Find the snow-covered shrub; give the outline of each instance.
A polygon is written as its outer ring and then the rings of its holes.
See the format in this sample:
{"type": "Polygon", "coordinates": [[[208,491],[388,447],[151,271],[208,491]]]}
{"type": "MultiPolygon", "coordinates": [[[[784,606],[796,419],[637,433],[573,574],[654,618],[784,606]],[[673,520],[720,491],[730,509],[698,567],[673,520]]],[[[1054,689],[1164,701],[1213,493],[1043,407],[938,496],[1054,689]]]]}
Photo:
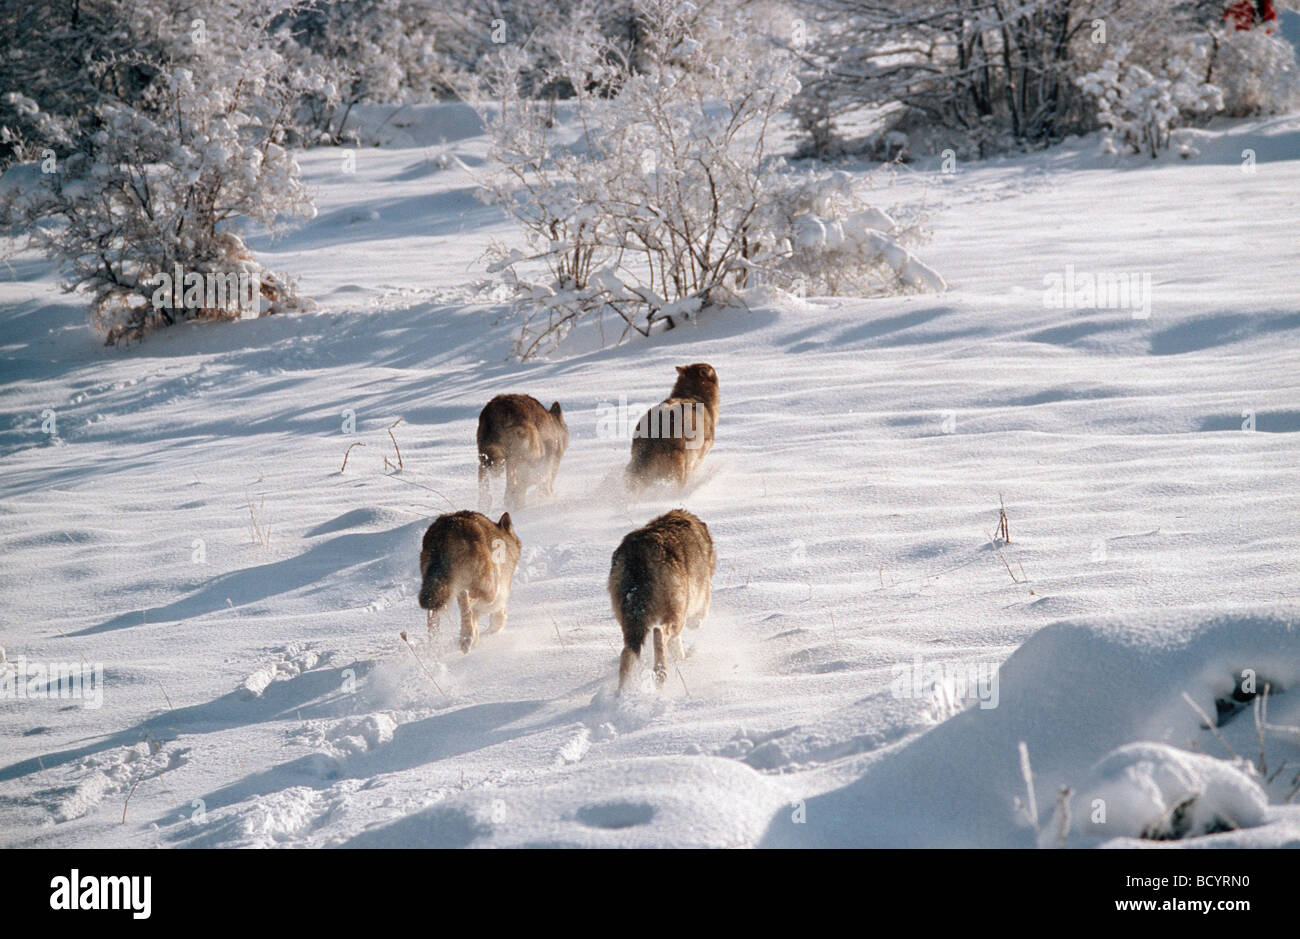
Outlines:
{"type": "Polygon", "coordinates": [[[801,53],[803,90],[793,106],[810,156],[833,156],[846,149],[867,149],[860,141],[847,142],[839,123],[863,110],[903,104],[906,112],[890,118],[918,144],[980,154],[1014,145],[1047,143],[1098,127],[1098,117],[1131,125],[1138,139],[1166,121],[1162,114],[1176,107],[1184,120],[1197,113],[1196,85],[1213,83],[1224,91],[1224,113],[1233,116],[1285,110],[1294,102],[1295,52],[1284,38],[1260,28],[1241,30],[1224,25],[1224,3],[1211,0],[1036,0],[1032,3],[935,0],[799,0],[811,36],[801,53]],[[1110,68],[1110,90],[1130,99],[1101,116],[1084,84],[1102,84],[1110,68]]]}
{"type": "Polygon", "coordinates": [[[573,89],[565,120],[555,123],[549,103],[525,96],[520,74],[530,63],[518,49],[502,53],[489,80],[491,107],[484,116],[493,144],[494,173],[483,180],[487,193],[522,225],[529,240],[529,251],[498,249],[488,270],[502,274],[523,302],[524,320],[516,352],[525,358],[549,348],[586,316],[597,311],[618,315],[626,333],[647,335],[662,322],[668,329],[705,306],[722,304],[738,289],[764,281],[832,288],[868,282],[895,262],[908,270],[903,279],[875,278],[892,286],[921,282],[905,251],[900,256],[893,226],[866,228],[852,200],[815,199],[805,181],[789,182],[766,150],[771,124],[799,89],[790,61],[739,22],[731,22],[730,48],[724,56],[695,38],[695,8],[656,0],[641,4],[636,67],[599,33],[577,22],[554,51],[558,65],[550,78],[573,89]],[[811,228],[821,217],[842,233],[840,240],[810,237],[811,228]]]}
{"type": "Polygon", "coordinates": [[[908,130],[935,136],[935,144],[979,153],[999,145],[1048,142],[1085,127],[1091,121],[1073,79],[1095,66],[1099,47],[1090,41],[1094,21],[1114,11],[1117,0],[1038,0],[1032,3],[953,2],[949,0],[802,0],[798,8],[808,23],[809,40],[800,54],[806,68],[800,76],[804,86],[794,111],[808,137],[806,149],[812,155],[831,155],[847,146],[837,125],[838,118],[864,108],[879,108],[898,103],[906,105],[908,130]]]}
{"type": "Polygon", "coordinates": [[[1161,72],[1155,73],[1133,61],[1132,48],[1126,43],[1119,44],[1101,68],[1077,79],[1078,84],[1097,104],[1097,119],[1106,131],[1105,146],[1113,152],[1118,145],[1155,156],[1169,145],[1171,130],[1189,120],[1222,110],[1224,106],[1220,88],[1203,80],[1210,57],[1209,37],[1197,37],[1183,44],[1182,54],[1168,57],[1161,72]]]}
{"type": "MultiPolygon", "coordinates": [[[[308,143],[336,143],[352,139],[346,124],[354,105],[418,103],[446,95],[452,90],[449,75],[454,66],[442,42],[451,31],[446,24],[458,22],[443,11],[408,0],[313,0],[286,8],[269,26],[277,45],[295,76],[311,76],[310,84],[302,80],[295,115],[296,129],[308,143]]],[[[486,36],[489,18],[477,24],[486,36]]]]}
{"type": "Polygon", "coordinates": [[[1283,112],[1295,106],[1300,99],[1300,71],[1297,67],[1295,48],[1282,36],[1257,28],[1248,30],[1214,29],[1214,54],[1210,73],[1213,81],[1222,90],[1225,116],[1240,117],[1283,112]]]}
{"type": "Polygon", "coordinates": [[[1040,847],[1063,843],[1072,846],[1095,844],[1117,837],[1163,841],[1194,837],[1258,826],[1266,823],[1269,803],[1248,763],[1235,763],[1157,743],[1132,743],[1116,749],[1099,761],[1073,791],[1068,802],[1059,803],[1050,822],[1039,836],[1040,847]]]}
{"type": "Polygon", "coordinates": [[[74,141],[97,128],[96,107],[107,99],[135,101],[153,79],[157,63],[166,59],[167,0],[81,0],[75,3],[0,3],[0,34],[7,39],[5,55],[0,56],[0,171],[12,162],[39,159],[50,149],[60,157],[72,150],[74,141]]]}
{"type": "Polygon", "coordinates": [[[808,171],[800,174],[774,175],[770,180],[758,227],[773,239],[771,252],[755,259],[765,280],[785,289],[822,294],[897,292],[912,289],[940,292],[946,288],[943,278],[904,246],[920,238],[919,226],[899,221],[885,211],[866,204],[849,173],[808,171]]]}
{"type": "Polygon", "coordinates": [[[67,290],[86,289],[92,296],[92,319],[110,344],[187,317],[229,317],[276,312],[300,304],[292,285],[256,263],[239,238],[239,226],[250,219],[271,228],[281,216],[315,214],[297,165],[282,144],[294,92],[279,56],[260,41],[261,23],[229,23],[214,6],[212,24],[230,32],[213,32],[213,42],[198,43],[154,82],[137,105],[107,99],[96,106],[96,129],[52,172],[38,172],[34,165],[11,166],[0,188],[0,215],[11,225],[26,229],[33,244],[60,261],[67,290]],[[255,309],[237,310],[196,300],[177,305],[157,292],[159,275],[173,276],[178,268],[188,274],[255,274],[261,286],[255,309]],[[247,40],[230,46],[238,55],[228,54],[224,42],[247,40]]]}

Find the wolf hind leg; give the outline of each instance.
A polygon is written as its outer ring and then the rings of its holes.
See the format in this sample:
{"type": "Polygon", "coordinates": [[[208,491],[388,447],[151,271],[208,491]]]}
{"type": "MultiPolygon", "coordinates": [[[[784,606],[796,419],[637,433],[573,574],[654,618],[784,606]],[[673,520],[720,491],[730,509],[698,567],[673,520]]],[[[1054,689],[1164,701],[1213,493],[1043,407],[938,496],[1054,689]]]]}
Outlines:
{"type": "Polygon", "coordinates": [[[460,647],[462,652],[467,654],[474,646],[478,638],[478,631],[477,618],[473,611],[472,602],[468,591],[464,590],[459,593],[458,600],[461,617],[461,628],[460,647]]]}
{"type": "Polygon", "coordinates": [[[505,627],[507,619],[507,612],[504,608],[500,610],[493,612],[489,615],[489,620],[490,632],[494,634],[502,631],[505,627]]]}
{"type": "Polygon", "coordinates": [[[505,501],[507,511],[516,511],[524,508],[526,501],[525,493],[527,485],[526,479],[514,460],[507,460],[506,467],[506,492],[505,501]]]}
{"type": "Polygon", "coordinates": [[[554,497],[554,484],[559,471],[560,459],[557,457],[553,459],[549,468],[549,477],[546,482],[545,487],[545,492],[548,497],[554,497]]]}
{"type": "Polygon", "coordinates": [[[667,669],[665,635],[665,627],[656,627],[653,632],[654,654],[655,658],[654,673],[656,687],[662,688],[666,681],[667,675],[667,669]]]}
{"type": "Polygon", "coordinates": [[[620,657],[619,684],[618,690],[621,695],[625,686],[632,676],[639,661],[639,650],[625,645],[620,657]]]}
{"type": "Polygon", "coordinates": [[[686,627],[694,629],[699,628],[707,617],[711,606],[711,581],[704,586],[704,596],[703,601],[696,613],[686,621],[686,627]]]}
{"type": "Polygon", "coordinates": [[[684,449],[676,452],[673,468],[673,474],[676,483],[679,490],[684,490],[687,485],[690,473],[690,465],[686,451],[684,449]]]}

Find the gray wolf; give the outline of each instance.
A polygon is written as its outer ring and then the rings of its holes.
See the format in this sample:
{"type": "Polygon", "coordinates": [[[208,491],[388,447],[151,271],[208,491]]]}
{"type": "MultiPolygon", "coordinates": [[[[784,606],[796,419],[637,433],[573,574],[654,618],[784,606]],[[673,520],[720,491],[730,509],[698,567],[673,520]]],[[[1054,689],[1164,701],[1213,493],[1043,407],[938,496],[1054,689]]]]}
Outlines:
{"type": "Polygon", "coordinates": [[[713,542],[707,526],[691,512],[676,508],[626,535],[613,554],[608,586],[613,612],[622,629],[625,644],[620,658],[619,691],[623,689],[638,661],[647,634],[653,632],[655,683],[661,688],[667,676],[665,646],[670,641],[678,658],[683,657],[681,634],[684,626],[698,627],[708,613],[711,600],[711,580],[717,565],[713,542]]]}

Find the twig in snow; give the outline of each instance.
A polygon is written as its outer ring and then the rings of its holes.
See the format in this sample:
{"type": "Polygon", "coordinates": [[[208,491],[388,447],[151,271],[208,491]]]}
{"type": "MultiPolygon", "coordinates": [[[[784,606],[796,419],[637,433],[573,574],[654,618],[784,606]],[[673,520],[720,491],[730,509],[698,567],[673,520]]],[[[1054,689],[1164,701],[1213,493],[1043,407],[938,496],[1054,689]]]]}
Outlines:
{"type": "Polygon", "coordinates": [[[441,687],[420,658],[409,641],[406,632],[402,631],[400,634],[401,638],[413,655],[421,668],[430,679],[436,689],[446,697],[446,693],[441,687]]]}
{"type": "MultiPolygon", "coordinates": [[[[90,669],[89,663],[82,652],[78,649],[78,654],[86,668],[90,669]]],[[[56,629],[63,638],[71,640],[56,624],[56,629]]]]}
{"type": "Polygon", "coordinates": [[[260,522],[257,516],[258,511],[264,507],[264,496],[261,497],[255,507],[251,494],[246,491],[246,495],[250,519],[249,530],[253,543],[259,544],[264,548],[269,548],[270,540],[270,527],[260,522]]]}
{"type": "Polygon", "coordinates": [[[143,771],[136,780],[131,787],[124,803],[121,824],[125,824],[129,802],[135,790],[143,779],[143,771]]]}
{"type": "Polygon", "coordinates": [[[1069,831],[1071,822],[1070,811],[1070,798],[1072,791],[1070,787],[1062,785],[1059,790],[1058,801],[1060,823],[1058,827],[1058,846],[1064,847],[1069,831]]]}
{"type": "Polygon", "coordinates": [[[367,445],[362,442],[358,441],[349,445],[349,446],[345,452],[345,456],[339,472],[342,474],[345,472],[349,456],[352,449],[359,446],[363,447],[367,445]]]}
{"type": "MultiPolygon", "coordinates": [[[[392,432],[395,427],[403,420],[399,418],[389,426],[387,431],[393,443],[397,457],[397,462],[394,468],[398,473],[403,469],[403,462],[397,442],[392,432]]],[[[386,456],[385,458],[385,467],[393,466],[386,456]]]]}
{"type": "Polygon", "coordinates": [[[1032,770],[1027,746],[1024,741],[1020,741],[1018,746],[1019,752],[1021,773],[1026,787],[1027,801],[1020,806],[1036,833],[1039,829],[1038,814],[1034,790],[1032,770]]]}
{"type": "Polygon", "coordinates": [[[437,489],[401,477],[385,474],[381,474],[381,478],[389,479],[401,482],[405,484],[421,488],[434,493],[448,503],[454,510],[456,506],[447,496],[437,489]]]}
{"type": "Polygon", "coordinates": [[[1267,700],[1270,688],[1269,684],[1265,683],[1260,694],[1256,695],[1252,704],[1252,708],[1256,731],[1256,735],[1259,748],[1258,772],[1262,775],[1267,775],[1266,760],[1266,736],[1265,729],[1267,725],[1267,700]]]}
{"type": "Polygon", "coordinates": [[[1240,759],[1227,742],[1214,723],[1200,706],[1184,691],[1181,696],[1193,709],[1201,718],[1207,729],[1211,730],[1216,737],[1234,760],[1240,759]]]}
{"type": "Polygon", "coordinates": [[[1014,583],[1019,583],[1000,549],[995,542],[992,535],[986,535],[995,552],[1004,565],[1014,583]]]}

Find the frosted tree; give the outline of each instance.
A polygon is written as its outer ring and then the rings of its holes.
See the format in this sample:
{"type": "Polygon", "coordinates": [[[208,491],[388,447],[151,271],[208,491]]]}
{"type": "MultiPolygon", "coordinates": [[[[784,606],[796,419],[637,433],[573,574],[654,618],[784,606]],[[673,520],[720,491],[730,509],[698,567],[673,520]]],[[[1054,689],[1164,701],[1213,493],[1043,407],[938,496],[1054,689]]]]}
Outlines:
{"type": "Polygon", "coordinates": [[[1294,104],[1297,78],[1295,51],[1285,40],[1265,28],[1239,29],[1230,16],[1226,21],[1222,4],[1199,2],[1177,3],[1167,7],[1152,0],[1130,0],[1111,18],[1111,37],[1102,65],[1075,80],[1096,106],[1096,119],[1103,129],[1105,146],[1154,155],[1170,144],[1173,129],[1199,124],[1216,114],[1239,116],[1283,111],[1294,104]]]}
{"type": "Polygon", "coordinates": [[[960,141],[962,149],[980,151],[1013,143],[1038,143],[1060,138],[1090,121],[1073,79],[1102,57],[1091,47],[1094,24],[1119,8],[1120,0],[807,0],[799,5],[808,20],[809,41],[796,49],[805,64],[804,89],[795,107],[814,153],[826,153],[840,143],[834,122],[842,115],[857,108],[902,104],[893,119],[915,128],[937,130],[946,147],[960,141]]]}
{"type": "Polygon", "coordinates": [[[1168,127],[1214,110],[1214,98],[1194,91],[1199,84],[1213,84],[1223,92],[1225,113],[1236,115],[1282,110],[1294,99],[1294,52],[1285,40],[1262,29],[1237,30],[1224,23],[1224,0],[802,0],[808,42],[789,42],[804,64],[803,87],[793,109],[806,135],[805,152],[816,156],[832,155],[848,146],[888,158],[901,149],[889,135],[907,132],[931,149],[951,147],[977,155],[1012,146],[1047,143],[1104,125],[1121,141],[1131,134],[1164,140],[1168,127]],[[876,109],[877,132],[861,141],[845,141],[838,122],[864,108],[876,109]],[[1106,82],[1111,109],[1100,111],[1098,93],[1106,82]]]}
{"type": "Polygon", "coordinates": [[[58,260],[68,289],[89,292],[93,321],[110,343],[138,337],[153,328],[189,318],[224,318],[271,313],[301,305],[291,282],[259,265],[241,240],[241,229],[250,221],[271,228],[286,216],[315,214],[298,166],[283,144],[294,101],[300,93],[278,53],[265,40],[265,21],[237,4],[188,7],[166,61],[158,65],[149,87],[132,102],[106,96],[94,108],[95,126],[51,172],[38,164],[12,165],[0,188],[0,210],[8,223],[28,232],[31,242],[58,260]],[[250,309],[210,303],[210,294],[185,295],[158,290],[163,277],[172,278],[181,272],[256,281],[258,288],[250,309]]]}
{"type": "Polygon", "coordinates": [[[96,107],[106,100],[137,101],[157,72],[157,63],[164,60],[167,41],[160,34],[159,9],[118,0],[80,0],[70,3],[0,3],[0,32],[7,40],[6,54],[0,57],[0,170],[15,160],[33,160],[49,148],[61,155],[70,152],[77,139],[98,127],[96,107]]]}
{"type": "Polygon", "coordinates": [[[1296,49],[1283,36],[1263,28],[1237,29],[1225,24],[1217,24],[1211,29],[1212,49],[1211,67],[1206,78],[1222,90],[1225,116],[1237,117],[1286,112],[1300,104],[1300,71],[1297,67],[1296,49]]]}
{"type": "Polygon", "coordinates": [[[1208,37],[1197,37],[1186,42],[1181,54],[1167,57],[1159,71],[1153,72],[1132,60],[1132,49],[1120,43],[1100,69],[1078,79],[1079,86],[1097,102],[1099,121],[1105,130],[1104,147],[1113,152],[1122,147],[1132,152],[1145,152],[1154,158],[1169,145],[1172,130],[1183,123],[1183,115],[1211,114],[1224,109],[1221,89],[1203,80],[1210,56],[1208,37]]]}
{"type": "Polygon", "coordinates": [[[317,80],[299,97],[296,123],[308,143],[336,143],[352,139],[347,123],[353,108],[359,104],[391,104],[423,102],[451,93],[450,73],[456,66],[448,48],[458,26],[450,16],[454,4],[441,8],[404,0],[332,0],[292,6],[274,19],[269,27],[291,70],[298,75],[311,75],[317,80]]]}
{"type": "Polygon", "coordinates": [[[852,193],[813,204],[806,179],[794,185],[767,151],[773,123],[799,89],[791,61],[774,49],[766,33],[748,31],[744,19],[709,25],[689,4],[643,3],[635,65],[579,17],[552,49],[557,65],[545,74],[573,91],[562,121],[553,121],[550,102],[526,95],[521,73],[533,65],[521,49],[503,50],[480,93],[492,142],[494,170],[481,179],[489,196],[522,225],[528,250],[499,248],[489,270],[502,275],[520,298],[523,320],[517,351],[523,358],[545,351],[588,315],[613,313],[623,325],[623,336],[668,328],[710,306],[724,305],[738,290],[763,283],[828,289],[866,281],[868,268],[891,274],[880,281],[893,290],[936,285],[900,243],[906,235],[882,215],[869,219],[852,193]],[[814,224],[839,235],[819,240],[808,235],[814,224]],[[716,46],[696,33],[728,37],[716,46]]]}

